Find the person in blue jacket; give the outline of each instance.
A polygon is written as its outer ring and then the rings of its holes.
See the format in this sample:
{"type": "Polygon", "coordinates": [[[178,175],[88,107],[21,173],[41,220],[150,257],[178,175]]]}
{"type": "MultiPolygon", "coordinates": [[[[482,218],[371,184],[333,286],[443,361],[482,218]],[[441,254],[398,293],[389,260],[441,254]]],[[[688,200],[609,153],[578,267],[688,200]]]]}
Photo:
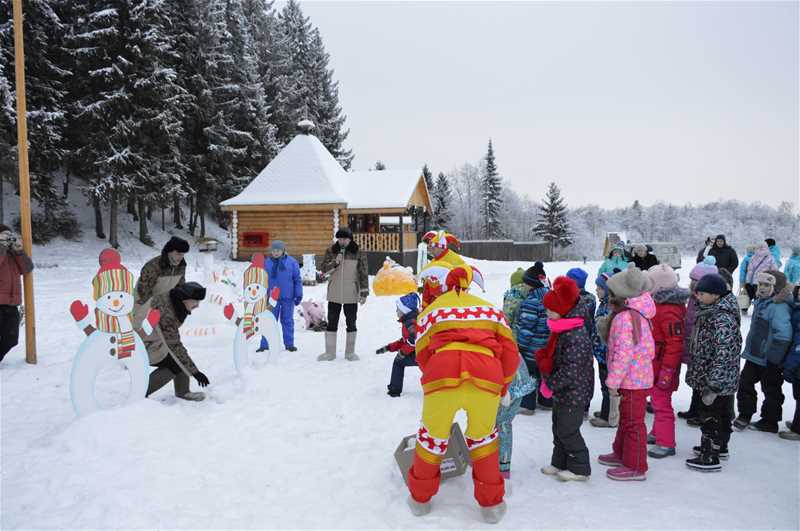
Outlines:
{"type": "Polygon", "coordinates": [[[795,441],[800,441],[800,286],[794,287],[794,307],[792,313],[791,321],[793,329],[793,341],[788,354],[784,363],[784,379],[788,382],[792,384],[793,394],[795,401],[795,413],[792,421],[787,423],[788,431],[783,431],[778,435],[783,439],[795,441]]]}
{"type": "Polygon", "coordinates": [[[611,250],[606,260],[602,263],[597,275],[599,276],[605,273],[612,274],[615,268],[621,271],[627,270],[628,262],[625,256],[625,251],[624,246],[620,244],[616,244],[611,250]]]}
{"type": "Polygon", "coordinates": [[[739,283],[742,288],[747,284],[746,280],[747,274],[749,264],[757,249],[755,245],[748,245],[746,248],[746,254],[743,258],[740,265],[739,283]]]}
{"type": "Polygon", "coordinates": [[[279,300],[273,311],[276,319],[281,323],[285,349],[294,353],[297,349],[294,343],[294,308],[302,302],[303,294],[303,288],[298,261],[286,254],[286,247],[283,241],[275,240],[271,247],[271,255],[266,261],[265,268],[268,274],[269,280],[268,294],[276,287],[280,288],[279,300]]]}
{"type": "Polygon", "coordinates": [[[781,420],[784,397],[782,390],[784,360],[789,350],[792,340],[791,315],[794,303],[791,285],[787,283],[785,274],[775,271],[770,271],[757,274],[757,297],[750,328],[743,351],[742,356],[746,361],[741,373],[737,397],[739,415],[734,423],[734,427],[740,431],[748,427],[755,430],[774,433],[778,433],[778,424],[781,420]],[[750,425],[751,416],[756,412],[758,397],[754,385],[760,382],[764,398],[761,410],[761,420],[750,425]]]}
{"type": "Polygon", "coordinates": [[[773,238],[768,238],[764,240],[767,244],[771,253],[774,258],[778,268],[782,267],[781,254],[781,249],[773,238]]]}
{"type": "Polygon", "coordinates": [[[792,255],[788,260],[784,267],[784,271],[789,283],[796,285],[800,284],[800,245],[796,245],[792,247],[792,255]]]}

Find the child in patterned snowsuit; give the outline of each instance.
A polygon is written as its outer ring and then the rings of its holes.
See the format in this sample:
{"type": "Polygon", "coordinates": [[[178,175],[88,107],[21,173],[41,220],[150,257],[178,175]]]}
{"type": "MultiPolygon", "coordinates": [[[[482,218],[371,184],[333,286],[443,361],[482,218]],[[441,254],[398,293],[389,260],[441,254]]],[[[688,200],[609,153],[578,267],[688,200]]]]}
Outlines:
{"type": "Polygon", "coordinates": [[[402,338],[387,345],[377,350],[375,354],[381,354],[387,352],[397,352],[393,365],[387,394],[392,397],[399,397],[402,393],[405,367],[417,366],[415,355],[416,329],[416,320],[418,315],[419,299],[417,293],[410,293],[397,300],[396,304],[398,317],[402,330],[402,338]]]}

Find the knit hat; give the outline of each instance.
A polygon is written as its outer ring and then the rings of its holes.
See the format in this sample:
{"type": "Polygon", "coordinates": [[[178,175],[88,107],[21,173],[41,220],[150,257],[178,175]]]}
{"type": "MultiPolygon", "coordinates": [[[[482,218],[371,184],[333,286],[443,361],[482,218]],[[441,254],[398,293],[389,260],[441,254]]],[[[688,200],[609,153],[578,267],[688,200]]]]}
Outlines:
{"type": "Polygon", "coordinates": [[[716,243],[716,241],[721,239],[726,244],[727,244],[727,240],[725,235],[723,234],[718,234],[713,242],[716,243]]]}
{"type": "Polygon", "coordinates": [[[647,274],[653,283],[652,293],[654,293],[661,290],[678,288],[678,277],[674,270],[668,264],[658,264],[648,269],[647,274]]]}
{"type": "Polygon", "coordinates": [[[749,253],[753,253],[753,254],[757,251],[758,247],[757,245],[752,244],[746,246],[746,252],[749,253]]]}
{"type": "Polygon", "coordinates": [[[716,266],[708,264],[701,262],[693,267],[690,272],[689,276],[691,280],[698,281],[706,275],[711,274],[717,274],[718,270],[716,266]]]}
{"type": "Polygon", "coordinates": [[[648,251],[648,249],[646,245],[642,244],[638,244],[634,246],[633,245],[632,251],[635,253],[641,251],[649,252],[648,251]]]}
{"type": "Polygon", "coordinates": [[[536,285],[536,281],[541,282],[541,278],[544,277],[546,278],[546,274],[544,268],[544,263],[537,261],[535,264],[526,270],[523,276],[523,282],[528,285],[532,286],[536,285]]]}
{"type": "Polygon", "coordinates": [[[260,254],[255,254],[252,258],[250,266],[244,271],[244,287],[254,283],[262,285],[266,288],[268,285],[268,275],[264,266],[265,262],[264,255],[260,254]]]}
{"type": "Polygon", "coordinates": [[[580,268],[572,268],[567,272],[566,276],[574,280],[579,289],[584,289],[588,276],[587,272],[580,268]]]}
{"type": "Polygon", "coordinates": [[[703,263],[707,265],[716,266],[716,259],[714,256],[710,255],[704,258],[703,263]]]}
{"type": "Polygon", "coordinates": [[[93,297],[95,301],[109,293],[114,292],[123,292],[133,295],[135,283],[133,274],[128,271],[121,263],[121,256],[116,250],[108,248],[102,251],[99,256],[100,268],[92,282],[93,290],[93,297]]]}
{"type": "Polygon", "coordinates": [[[605,273],[603,273],[599,275],[595,281],[596,285],[600,287],[607,292],[608,288],[607,283],[608,279],[614,274],[605,273]]]}
{"type": "Polygon", "coordinates": [[[784,273],[777,271],[769,271],[765,273],[774,277],[775,279],[774,290],[776,294],[782,292],[786,286],[788,282],[788,280],[784,273]]]}
{"type": "Polygon", "coordinates": [[[732,274],[727,269],[723,268],[719,268],[719,275],[722,276],[725,281],[727,285],[732,287],[734,282],[732,274]]]}
{"type": "Polygon", "coordinates": [[[633,267],[613,276],[607,281],[608,289],[617,297],[626,299],[638,297],[644,292],[653,290],[653,281],[643,272],[640,269],[633,267]]]}
{"type": "Polygon", "coordinates": [[[206,295],[206,288],[196,282],[189,282],[182,284],[180,284],[171,290],[171,292],[179,301],[190,300],[195,300],[200,301],[204,299],[206,295]]]}
{"type": "Polygon", "coordinates": [[[418,311],[419,305],[419,296],[415,293],[411,292],[398,299],[396,302],[396,307],[403,315],[407,315],[409,313],[413,311],[418,311]]]}
{"type": "Polygon", "coordinates": [[[557,313],[562,316],[567,315],[575,306],[579,298],[579,291],[575,281],[570,278],[564,276],[560,276],[555,279],[553,287],[543,298],[543,304],[545,308],[557,313]]]}
{"type": "Polygon", "coordinates": [[[338,239],[341,238],[353,239],[353,234],[351,230],[347,227],[343,227],[339,229],[338,229],[334,237],[338,239]]]}
{"type": "Polygon", "coordinates": [[[285,252],[286,250],[286,246],[284,242],[280,240],[274,240],[271,245],[271,250],[279,250],[285,252]]]}
{"type": "Polygon", "coordinates": [[[437,231],[428,231],[423,237],[423,241],[433,247],[444,249],[448,249],[451,247],[460,248],[461,243],[457,237],[443,230],[437,231]]]}
{"type": "Polygon", "coordinates": [[[621,256],[624,257],[625,255],[625,251],[624,247],[621,243],[617,243],[612,247],[610,251],[609,250],[608,258],[612,258],[614,251],[619,251],[621,256]]]}
{"type": "Polygon", "coordinates": [[[520,267],[515,272],[511,274],[510,280],[510,284],[512,287],[522,283],[523,282],[523,278],[525,271],[524,269],[520,267]]]}
{"type": "Polygon", "coordinates": [[[167,241],[162,250],[162,254],[166,254],[170,252],[175,251],[182,253],[188,253],[190,248],[188,241],[178,237],[173,236],[167,241]]]}
{"type": "Polygon", "coordinates": [[[768,246],[771,247],[776,245],[776,243],[775,239],[771,238],[768,238],[764,240],[768,246]]]}
{"type": "Polygon", "coordinates": [[[727,286],[723,277],[718,274],[708,274],[699,280],[695,289],[696,292],[702,292],[721,296],[724,295],[730,291],[727,286]]]}
{"type": "Polygon", "coordinates": [[[756,275],[756,282],[759,284],[766,284],[770,285],[774,287],[777,281],[777,277],[772,275],[767,272],[761,272],[756,275]]]}

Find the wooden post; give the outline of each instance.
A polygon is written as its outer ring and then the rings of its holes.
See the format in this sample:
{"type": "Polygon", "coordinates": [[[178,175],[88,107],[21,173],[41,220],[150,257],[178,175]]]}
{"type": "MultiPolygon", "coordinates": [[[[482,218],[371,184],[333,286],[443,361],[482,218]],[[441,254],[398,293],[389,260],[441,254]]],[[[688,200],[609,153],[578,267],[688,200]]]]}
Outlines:
{"type": "MultiPolygon", "coordinates": [[[[18,150],[20,201],[20,220],[24,251],[32,260],[32,237],[30,203],[30,182],[29,178],[25,86],[24,55],[22,0],[13,0],[14,35],[15,39],[15,60],[17,116],[18,150]]],[[[37,360],[36,349],[34,301],[33,288],[33,272],[24,275],[24,293],[26,344],[26,361],[31,364],[36,364],[37,360]]]]}

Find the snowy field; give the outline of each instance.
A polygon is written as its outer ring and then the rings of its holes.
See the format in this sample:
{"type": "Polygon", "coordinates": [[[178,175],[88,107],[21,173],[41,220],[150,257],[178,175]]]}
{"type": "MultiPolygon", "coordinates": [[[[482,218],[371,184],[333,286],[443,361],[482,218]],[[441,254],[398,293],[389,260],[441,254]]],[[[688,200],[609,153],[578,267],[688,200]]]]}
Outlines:
{"type": "MultiPolygon", "coordinates": [[[[109,410],[76,420],[69,401],[70,362],[83,337],[67,310],[75,297],[91,303],[91,283],[101,245],[88,235],[82,244],[58,242],[35,250],[39,365],[25,365],[23,345],[11,352],[0,368],[2,391],[2,487],[0,527],[4,529],[274,528],[455,529],[491,527],[481,522],[469,475],[444,482],[428,517],[414,518],[405,504],[407,491],[392,455],[401,437],[417,431],[422,397],[417,368],[408,368],[404,394],[400,399],[385,396],[393,355],[375,355],[373,350],[400,336],[392,299],[373,297],[360,309],[358,349],[361,362],[344,362],[342,336],[336,362],[319,364],[315,358],[323,349],[323,334],[297,330],[297,353],[278,353],[245,383],[236,378],[232,360],[233,328],[223,324],[221,307],[207,304],[188,319],[185,328],[212,327],[206,336],[185,338],[197,366],[212,380],[205,403],[191,403],[174,399],[170,384],[152,398],[123,409],[109,410]]],[[[509,510],[500,527],[522,529],[797,529],[799,520],[800,445],[757,432],[734,433],[730,446],[732,455],[721,473],[705,475],[689,471],[683,463],[699,440],[699,431],[677,422],[678,457],[650,461],[649,477],[645,483],[616,483],[607,479],[595,456],[609,451],[614,430],[593,428],[586,422],[582,430],[593,458],[592,479],[586,484],[563,484],[538,472],[549,461],[552,435],[549,414],[538,412],[534,417],[517,417],[509,510]]],[[[478,262],[487,279],[487,299],[499,305],[516,263],[478,262]]],[[[122,261],[135,273],[154,252],[125,238],[122,261]]],[[[676,410],[687,409],[690,392],[683,384],[675,399],[676,410]]],[[[546,266],[551,279],[576,264],[560,263],[546,266]]],[[[307,289],[306,298],[324,299],[324,285],[307,289]]],[[[204,279],[191,255],[189,279],[204,279]]],[[[789,385],[784,418],[789,419],[794,409],[789,385]]],[[[591,410],[599,408],[599,386],[591,410]]],[[[599,263],[586,265],[593,277],[599,263]]],[[[225,264],[241,272],[243,263],[225,264]]],[[[682,271],[683,284],[688,283],[688,271],[682,271]]]]}

